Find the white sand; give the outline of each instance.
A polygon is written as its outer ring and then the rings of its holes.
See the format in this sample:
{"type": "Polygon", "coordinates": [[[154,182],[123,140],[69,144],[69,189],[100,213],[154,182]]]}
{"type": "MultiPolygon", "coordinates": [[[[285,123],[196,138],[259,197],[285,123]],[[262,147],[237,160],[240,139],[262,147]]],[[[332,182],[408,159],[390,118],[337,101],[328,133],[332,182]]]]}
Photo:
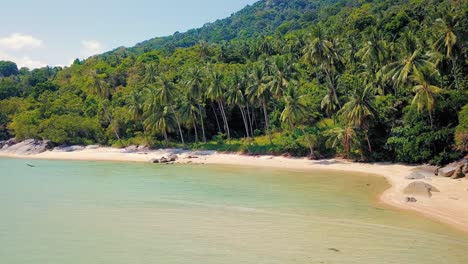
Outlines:
{"type": "Polygon", "coordinates": [[[384,176],[392,186],[381,195],[381,201],[387,204],[400,209],[411,210],[418,212],[431,219],[445,223],[468,233],[468,179],[453,180],[448,178],[436,177],[422,180],[438,188],[441,192],[434,192],[431,198],[415,196],[419,200],[415,203],[408,203],[404,200],[408,195],[403,194],[403,189],[413,181],[404,178],[419,167],[398,164],[382,163],[365,164],[333,159],[329,160],[312,161],[305,159],[293,159],[281,157],[263,156],[257,157],[232,154],[221,154],[214,152],[194,152],[171,150],[161,150],[142,152],[129,151],[117,149],[102,148],[91,149],[69,152],[48,151],[37,155],[22,155],[0,152],[0,156],[7,157],[34,159],[76,160],[135,162],[148,162],[152,159],[167,156],[173,152],[179,155],[178,163],[213,164],[268,167],[295,170],[334,170],[363,173],[384,176]],[[197,156],[198,158],[189,159],[188,156],[197,156]]]}

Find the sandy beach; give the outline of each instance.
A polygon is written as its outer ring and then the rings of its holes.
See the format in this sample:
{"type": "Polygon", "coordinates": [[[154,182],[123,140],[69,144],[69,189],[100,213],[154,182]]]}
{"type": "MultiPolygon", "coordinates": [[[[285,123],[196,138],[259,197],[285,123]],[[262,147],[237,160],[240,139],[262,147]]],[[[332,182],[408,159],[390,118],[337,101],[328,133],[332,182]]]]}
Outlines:
{"type": "Polygon", "coordinates": [[[337,159],[313,161],[307,159],[266,156],[247,156],[235,154],[226,154],[209,151],[156,150],[117,149],[102,147],[88,147],[75,149],[47,151],[39,154],[29,155],[21,155],[0,151],[0,157],[33,159],[72,160],[132,162],[149,162],[153,159],[157,159],[172,154],[176,154],[180,157],[176,163],[183,164],[208,164],[265,167],[292,170],[330,170],[365,173],[365,174],[382,176],[386,178],[392,187],[384,192],[380,198],[383,203],[400,209],[414,211],[432,219],[452,226],[464,232],[468,232],[468,178],[456,180],[440,177],[430,177],[430,172],[423,172],[421,167],[397,164],[383,163],[358,163],[337,159]],[[426,174],[427,178],[417,181],[423,181],[436,187],[441,192],[434,192],[432,197],[415,196],[418,202],[409,203],[405,200],[409,195],[403,193],[404,188],[414,181],[404,178],[416,171],[426,174]]]}

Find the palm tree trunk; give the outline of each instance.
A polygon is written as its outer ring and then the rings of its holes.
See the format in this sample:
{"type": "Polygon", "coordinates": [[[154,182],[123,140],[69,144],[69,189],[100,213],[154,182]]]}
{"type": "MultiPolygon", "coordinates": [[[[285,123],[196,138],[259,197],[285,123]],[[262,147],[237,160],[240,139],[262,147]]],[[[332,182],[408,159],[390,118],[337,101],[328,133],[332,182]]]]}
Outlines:
{"type": "Polygon", "coordinates": [[[253,122],[252,118],[249,104],[247,103],[246,107],[248,120],[248,124],[250,129],[250,135],[253,137],[254,136],[253,131],[253,122]]]}
{"type": "Polygon", "coordinates": [[[208,142],[206,140],[205,130],[204,123],[203,115],[202,110],[202,109],[200,104],[198,104],[200,118],[202,130],[202,138],[204,143],[208,142]]]}
{"type": "Polygon", "coordinates": [[[169,145],[169,143],[168,136],[166,130],[165,130],[163,134],[164,136],[166,147],[170,146],[169,145]]]}
{"type": "Polygon", "coordinates": [[[452,56],[451,60],[452,64],[452,74],[454,79],[455,87],[458,91],[459,88],[459,84],[458,79],[456,72],[456,61],[454,57],[452,56]]]}
{"type": "Polygon", "coordinates": [[[248,123],[245,111],[242,106],[239,106],[242,116],[246,132],[247,139],[248,138],[250,138],[249,134],[249,130],[248,123]]]}
{"type": "Polygon", "coordinates": [[[368,148],[369,152],[372,153],[372,148],[368,134],[368,132],[365,132],[366,142],[367,140],[368,148]]]}
{"type": "Polygon", "coordinates": [[[433,128],[433,120],[432,113],[433,112],[429,111],[429,115],[431,128],[433,128]]]}
{"type": "Polygon", "coordinates": [[[197,142],[199,141],[198,136],[197,128],[196,123],[196,118],[194,114],[192,112],[192,122],[194,130],[195,136],[195,141],[197,142]]]}
{"type": "Polygon", "coordinates": [[[221,133],[221,129],[218,117],[216,111],[216,110],[213,103],[209,104],[211,105],[212,110],[214,114],[218,129],[218,132],[221,133]]]}
{"type": "Polygon", "coordinates": [[[315,156],[313,146],[310,138],[308,134],[306,133],[304,128],[302,126],[301,129],[308,143],[309,148],[310,152],[310,157],[313,159],[315,159],[315,156]]]}
{"type": "Polygon", "coordinates": [[[116,129],[113,129],[114,133],[116,136],[119,142],[121,139],[116,129]]]}
{"type": "Polygon", "coordinates": [[[177,115],[172,105],[171,104],[171,109],[175,117],[177,125],[178,125],[178,128],[181,139],[183,145],[185,146],[185,142],[181,127],[178,116],[177,115]]]}
{"type": "Polygon", "coordinates": [[[334,83],[332,79],[331,74],[328,70],[325,70],[329,84],[329,87],[333,95],[333,98],[341,110],[341,103],[339,101],[337,93],[335,88],[334,83]]]}
{"type": "Polygon", "coordinates": [[[269,120],[267,110],[266,102],[264,101],[262,102],[263,108],[265,121],[265,125],[266,133],[268,134],[269,138],[270,144],[272,144],[272,136],[270,132],[269,125],[269,120]]]}
{"type": "Polygon", "coordinates": [[[227,135],[229,142],[231,139],[230,130],[227,119],[226,113],[222,101],[218,101],[219,107],[221,110],[221,112],[223,119],[225,131],[227,135]]]}

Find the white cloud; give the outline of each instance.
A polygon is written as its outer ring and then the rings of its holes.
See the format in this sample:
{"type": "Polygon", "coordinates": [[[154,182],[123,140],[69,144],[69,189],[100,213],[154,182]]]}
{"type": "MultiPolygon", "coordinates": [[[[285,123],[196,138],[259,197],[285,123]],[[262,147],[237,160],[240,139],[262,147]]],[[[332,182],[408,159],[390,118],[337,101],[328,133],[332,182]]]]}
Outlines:
{"type": "Polygon", "coordinates": [[[26,67],[30,69],[33,69],[47,66],[47,64],[37,60],[31,59],[29,56],[15,57],[0,51],[0,60],[4,60],[11,61],[15,62],[18,66],[19,68],[24,67],[26,67]]]}
{"type": "Polygon", "coordinates": [[[14,33],[9,36],[0,38],[0,47],[5,49],[18,50],[25,48],[38,48],[42,46],[43,42],[43,41],[32,36],[19,33],[14,33]]]}
{"type": "Polygon", "coordinates": [[[81,56],[84,58],[86,58],[103,52],[105,50],[104,49],[103,45],[99,42],[95,40],[84,40],[80,43],[82,44],[81,51],[81,56]]]}

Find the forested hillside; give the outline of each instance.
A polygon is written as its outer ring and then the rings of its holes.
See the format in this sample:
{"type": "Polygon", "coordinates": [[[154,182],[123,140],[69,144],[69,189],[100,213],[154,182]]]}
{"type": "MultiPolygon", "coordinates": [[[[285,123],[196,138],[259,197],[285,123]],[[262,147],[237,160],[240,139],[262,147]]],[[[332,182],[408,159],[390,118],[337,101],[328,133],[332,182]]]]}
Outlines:
{"type": "Polygon", "coordinates": [[[30,138],[49,140],[54,144],[102,144],[120,147],[135,144],[140,145],[203,148],[259,154],[266,153],[300,155],[315,158],[338,155],[361,160],[387,160],[414,163],[428,162],[440,164],[457,158],[468,152],[468,56],[467,47],[468,25],[468,1],[430,0],[395,1],[391,0],[343,0],[339,1],[297,0],[288,1],[266,0],[252,5],[227,18],[184,33],[177,33],[172,36],[145,41],[132,48],[122,48],[82,61],[77,60],[68,68],[18,69],[12,62],[0,62],[0,139],[14,137],[20,140],[30,138]]]}

